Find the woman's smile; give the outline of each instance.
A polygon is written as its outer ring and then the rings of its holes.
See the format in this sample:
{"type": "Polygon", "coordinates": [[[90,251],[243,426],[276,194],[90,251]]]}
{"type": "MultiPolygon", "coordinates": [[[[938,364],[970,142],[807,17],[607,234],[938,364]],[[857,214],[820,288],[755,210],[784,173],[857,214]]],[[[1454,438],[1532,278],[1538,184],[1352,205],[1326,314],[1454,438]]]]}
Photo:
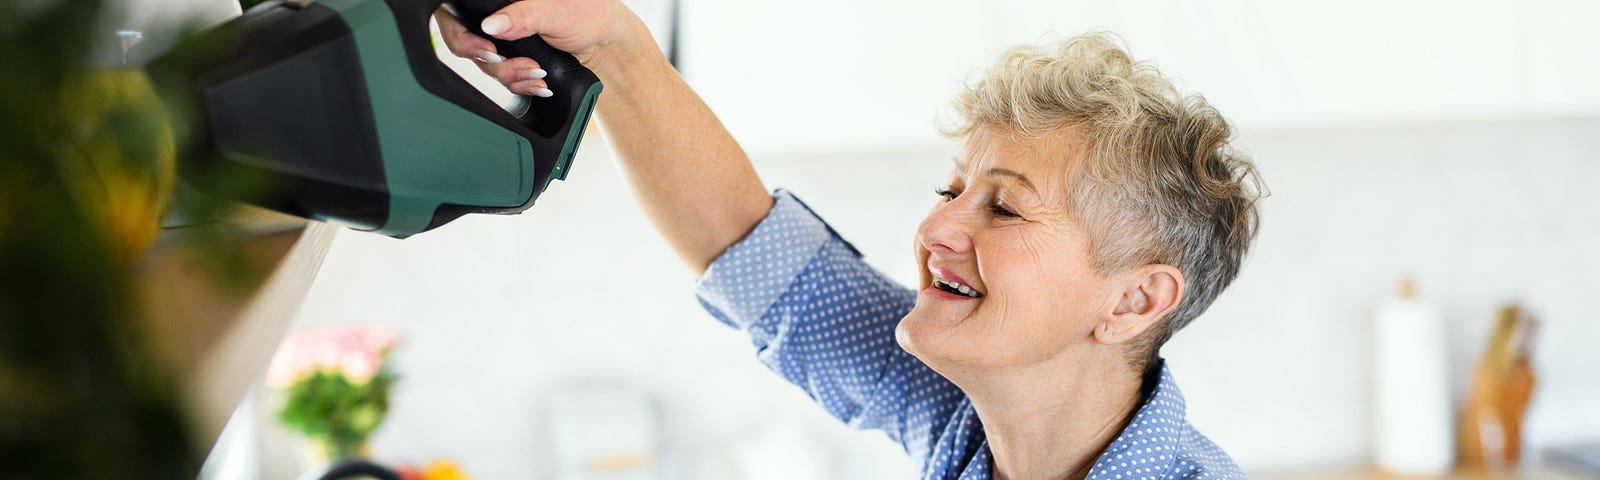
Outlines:
{"type": "Polygon", "coordinates": [[[950,270],[930,265],[928,270],[932,276],[929,289],[942,294],[946,294],[950,299],[967,300],[982,298],[984,293],[950,270]]]}

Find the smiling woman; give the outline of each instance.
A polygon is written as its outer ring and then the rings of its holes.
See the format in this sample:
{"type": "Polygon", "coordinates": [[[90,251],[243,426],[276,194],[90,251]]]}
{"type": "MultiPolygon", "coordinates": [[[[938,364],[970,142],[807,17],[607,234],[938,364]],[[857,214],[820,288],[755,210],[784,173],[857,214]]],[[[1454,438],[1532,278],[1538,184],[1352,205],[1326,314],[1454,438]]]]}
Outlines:
{"type": "MultiPolygon", "coordinates": [[[[1082,35],[1053,48],[1021,47],[1011,50],[957,101],[965,122],[947,132],[963,142],[950,180],[914,236],[922,276],[916,289],[901,287],[863,262],[859,253],[794,195],[782,189],[769,196],[744,153],[708,109],[666,63],[637,18],[613,0],[517,1],[484,22],[483,30],[506,40],[535,33],[586,62],[608,86],[597,116],[646,215],[700,279],[696,294],[714,318],[750,334],[760,361],[804,390],[833,416],[857,428],[881,430],[923,464],[923,478],[1244,478],[1235,463],[1185,420],[1184,401],[1158,348],[1174,332],[1196,318],[1235,276],[1255,230],[1256,181],[1249,160],[1228,150],[1231,128],[1201,97],[1184,97],[1151,66],[1137,62],[1106,35],[1082,35]]],[[[514,89],[544,89],[531,59],[496,59],[492,43],[470,34],[441,12],[441,29],[456,55],[486,60],[479,66],[514,89]]]]}

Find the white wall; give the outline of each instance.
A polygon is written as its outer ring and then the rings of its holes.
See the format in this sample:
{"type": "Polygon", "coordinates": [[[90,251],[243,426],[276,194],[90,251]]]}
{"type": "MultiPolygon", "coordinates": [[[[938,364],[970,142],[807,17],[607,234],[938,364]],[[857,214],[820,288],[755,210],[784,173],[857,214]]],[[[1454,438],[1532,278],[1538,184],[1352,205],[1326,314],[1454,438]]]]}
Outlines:
{"type": "Polygon", "coordinates": [[[1589,407],[1600,399],[1600,357],[1591,346],[1600,336],[1589,299],[1600,286],[1600,261],[1588,251],[1600,241],[1600,216],[1590,195],[1600,187],[1600,118],[1249,134],[1241,142],[1254,154],[1274,195],[1265,202],[1260,238],[1240,278],[1192,328],[1178,335],[1166,350],[1189,397],[1193,421],[1248,467],[1260,469],[1287,469],[1315,465],[1364,463],[1369,446],[1370,310],[1377,299],[1395,293],[1401,276],[1417,276],[1423,295],[1441,304],[1447,324],[1453,384],[1458,402],[1467,387],[1468,367],[1480,356],[1496,310],[1508,302],[1522,302],[1542,320],[1534,361],[1540,377],[1525,433],[1530,449],[1594,438],[1600,430],[1600,413],[1589,407]]]}
{"type": "Polygon", "coordinates": [[[1194,2],[1178,0],[1103,1],[999,0],[981,2],[944,0],[815,1],[687,0],[683,13],[683,65],[685,73],[742,142],[753,151],[778,153],[846,148],[921,148],[939,144],[930,123],[968,75],[981,71],[1006,46],[1104,29],[1123,35],[1137,57],[1153,60],[1187,89],[1205,94],[1231,119],[1248,129],[1314,128],[1563,115],[1600,110],[1600,57],[1591,50],[1600,43],[1600,31],[1588,23],[1600,15],[1600,3],[1578,0],[1467,0],[1296,2],[1237,0],[1194,2]]]}

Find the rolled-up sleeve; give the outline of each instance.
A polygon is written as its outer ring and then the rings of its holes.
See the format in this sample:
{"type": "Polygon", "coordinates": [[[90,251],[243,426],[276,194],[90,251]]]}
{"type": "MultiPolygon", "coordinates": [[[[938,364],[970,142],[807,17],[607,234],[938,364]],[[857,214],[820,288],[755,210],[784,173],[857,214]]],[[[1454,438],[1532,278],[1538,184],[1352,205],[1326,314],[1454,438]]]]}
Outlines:
{"type": "Polygon", "coordinates": [[[796,198],[787,191],[779,190],[775,193],[776,202],[768,214],[746,238],[727,249],[709,267],[698,283],[697,294],[704,307],[720,321],[739,329],[750,329],[768,312],[794,281],[819,254],[821,249],[833,236],[829,228],[796,198]]]}
{"type": "Polygon", "coordinates": [[[930,439],[944,424],[961,396],[956,388],[897,345],[894,336],[895,325],[913,307],[917,293],[894,282],[862,261],[860,253],[791,193],[779,189],[774,207],[746,238],[732,246],[713,262],[696,287],[699,301],[717,320],[748,333],[761,362],[804,390],[833,416],[857,428],[882,430],[916,456],[927,456],[930,439]]]}

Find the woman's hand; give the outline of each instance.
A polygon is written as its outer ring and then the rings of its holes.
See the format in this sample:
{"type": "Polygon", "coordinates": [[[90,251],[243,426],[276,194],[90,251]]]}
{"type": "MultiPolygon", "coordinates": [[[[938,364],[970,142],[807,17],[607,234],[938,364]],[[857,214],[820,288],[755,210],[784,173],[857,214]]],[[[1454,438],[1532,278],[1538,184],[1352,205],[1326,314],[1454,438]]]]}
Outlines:
{"type": "MultiPolygon", "coordinates": [[[[605,74],[624,52],[631,52],[643,47],[655,48],[651,41],[641,46],[637,40],[644,29],[642,23],[632,12],[615,0],[523,0],[514,2],[485,19],[479,27],[483,32],[503,40],[517,40],[536,34],[552,47],[569,53],[604,79],[605,74]]],[[[442,8],[434,13],[446,46],[455,56],[475,60],[479,68],[516,93],[549,98],[552,94],[543,78],[547,74],[534,59],[527,58],[504,58],[490,40],[471,33],[457,18],[442,8]]]]}
{"type": "MultiPolygon", "coordinates": [[[[647,217],[694,273],[699,276],[722,251],[746,235],[766,214],[774,204],[742,149],[662,54],[642,21],[616,0],[520,0],[485,19],[481,28],[498,39],[513,40],[536,34],[553,47],[571,53],[602,80],[604,88],[596,107],[596,117],[620,167],[647,217]]],[[[518,94],[551,96],[537,61],[524,58],[502,58],[489,40],[469,33],[451,14],[435,12],[446,45],[457,56],[478,60],[479,67],[518,94]]]]}

